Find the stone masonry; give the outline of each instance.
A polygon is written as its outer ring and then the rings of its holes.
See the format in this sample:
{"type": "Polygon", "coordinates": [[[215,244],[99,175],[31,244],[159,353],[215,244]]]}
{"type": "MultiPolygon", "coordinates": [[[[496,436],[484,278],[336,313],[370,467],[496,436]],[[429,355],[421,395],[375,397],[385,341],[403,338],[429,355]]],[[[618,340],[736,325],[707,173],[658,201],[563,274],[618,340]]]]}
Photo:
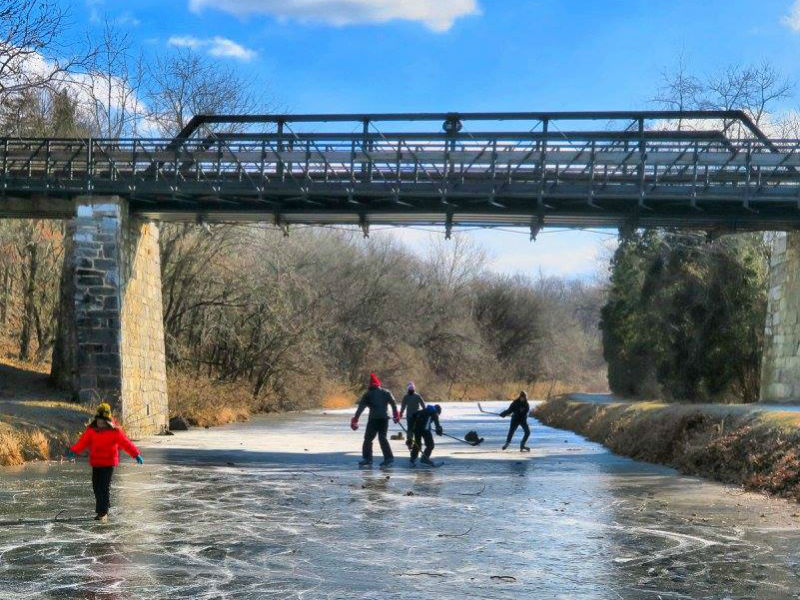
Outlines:
{"type": "Polygon", "coordinates": [[[82,402],[93,404],[103,400],[111,403],[117,417],[130,436],[137,437],[160,432],[166,428],[168,416],[158,237],[158,226],[129,216],[127,202],[117,197],[78,197],[72,238],[70,266],[74,269],[74,314],[76,350],[74,354],[77,395],[82,402]]]}
{"type": "Polygon", "coordinates": [[[770,268],[768,300],[762,367],[760,401],[778,403],[800,400],[800,231],[778,235],[773,245],[770,268]]]}
{"type": "Polygon", "coordinates": [[[133,217],[123,230],[124,263],[125,267],[122,303],[122,376],[123,422],[131,435],[143,435],[163,432],[168,426],[168,409],[159,240],[159,230],[157,224],[133,217]]]}

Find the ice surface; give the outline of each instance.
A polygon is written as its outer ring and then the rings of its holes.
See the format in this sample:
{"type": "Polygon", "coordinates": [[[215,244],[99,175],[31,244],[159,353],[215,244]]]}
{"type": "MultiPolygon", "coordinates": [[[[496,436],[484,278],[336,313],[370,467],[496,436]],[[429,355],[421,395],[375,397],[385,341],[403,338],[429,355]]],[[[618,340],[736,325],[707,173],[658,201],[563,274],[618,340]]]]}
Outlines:
{"type": "Polygon", "coordinates": [[[349,411],[258,418],[250,423],[153,439],[141,444],[147,464],[137,468],[126,458],[115,476],[111,523],[104,525],[90,521],[93,504],[87,464],[54,463],[0,471],[0,598],[183,599],[306,599],[597,598],[797,598],[800,585],[800,536],[796,505],[677,475],[673,470],[619,458],[577,436],[534,424],[530,454],[499,450],[508,421],[478,413],[476,405],[445,405],[442,421],[446,431],[460,436],[472,428],[488,439],[477,449],[439,437],[434,457],[446,462],[441,469],[408,468],[403,442],[392,441],[398,459],[391,470],[356,468],[362,433],[349,431],[349,411]]]}

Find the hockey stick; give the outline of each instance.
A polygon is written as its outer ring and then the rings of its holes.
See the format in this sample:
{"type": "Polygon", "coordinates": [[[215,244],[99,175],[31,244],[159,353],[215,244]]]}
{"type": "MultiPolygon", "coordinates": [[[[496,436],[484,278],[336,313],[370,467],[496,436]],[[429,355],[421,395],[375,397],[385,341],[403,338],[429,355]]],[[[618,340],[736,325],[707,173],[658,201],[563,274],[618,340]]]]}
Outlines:
{"type": "Polygon", "coordinates": [[[474,442],[468,442],[467,440],[453,436],[444,432],[442,432],[443,437],[444,436],[474,447],[479,445],[483,442],[483,438],[480,438],[479,441],[472,443],[474,442]]]}
{"type": "Polygon", "coordinates": [[[482,408],[480,403],[478,401],[477,405],[481,413],[493,415],[503,417],[500,413],[488,411],[482,408]]]}

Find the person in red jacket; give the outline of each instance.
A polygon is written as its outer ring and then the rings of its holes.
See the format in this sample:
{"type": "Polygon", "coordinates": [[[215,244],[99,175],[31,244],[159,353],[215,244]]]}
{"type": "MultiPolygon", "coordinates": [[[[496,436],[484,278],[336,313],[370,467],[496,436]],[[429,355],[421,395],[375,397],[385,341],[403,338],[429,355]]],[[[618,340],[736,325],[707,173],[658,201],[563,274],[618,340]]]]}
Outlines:
{"type": "Polygon", "coordinates": [[[138,449],[130,440],[112,418],[110,405],[102,402],[98,407],[96,415],[76,444],[72,446],[67,454],[68,458],[73,458],[88,448],[89,452],[89,462],[92,467],[92,482],[96,503],[96,520],[107,522],[110,505],[110,486],[114,469],[119,463],[119,450],[123,450],[136,460],[139,465],[143,464],[143,460],[138,449]]]}

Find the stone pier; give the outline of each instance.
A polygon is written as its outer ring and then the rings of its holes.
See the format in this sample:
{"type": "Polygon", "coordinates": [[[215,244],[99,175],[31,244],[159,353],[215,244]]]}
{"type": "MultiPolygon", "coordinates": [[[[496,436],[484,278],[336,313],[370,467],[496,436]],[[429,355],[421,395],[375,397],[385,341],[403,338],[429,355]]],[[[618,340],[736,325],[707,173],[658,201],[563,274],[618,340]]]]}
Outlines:
{"type": "Polygon", "coordinates": [[[76,199],[76,219],[70,226],[71,244],[67,244],[69,273],[61,281],[71,285],[67,292],[72,295],[74,334],[60,336],[73,346],[59,349],[61,379],[73,387],[81,402],[93,404],[104,400],[113,405],[115,414],[130,436],[138,437],[161,432],[167,427],[168,417],[158,225],[130,216],[126,201],[120,198],[91,196],[76,199]]]}
{"type": "Polygon", "coordinates": [[[770,269],[767,312],[762,367],[760,400],[763,402],[782,403],[800,400],[800,232],[779,233],[773,245],[770,269]]]}

